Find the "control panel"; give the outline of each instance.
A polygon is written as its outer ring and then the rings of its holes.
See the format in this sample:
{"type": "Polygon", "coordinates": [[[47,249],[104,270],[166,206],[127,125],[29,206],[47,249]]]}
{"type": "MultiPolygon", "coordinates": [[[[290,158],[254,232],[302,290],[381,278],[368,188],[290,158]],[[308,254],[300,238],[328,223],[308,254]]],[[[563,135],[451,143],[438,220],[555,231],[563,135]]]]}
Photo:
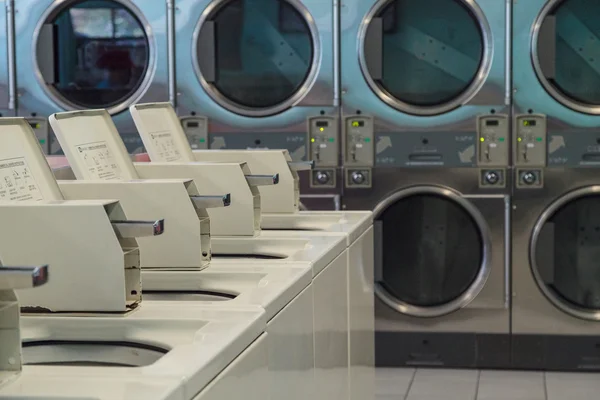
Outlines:
{"type": "Polygon", "coordinates": [[[345,167],[356,166],[365,166],[372,167],[374,164],[374,131],[372,118],[363,116],[351,116],[345,118],[344,123],[343,137],[344,157],[343,161],[345,167]]]}
{"type": "Polygon", "coordinates": [[[509,134],[510,130],[509,117],[506,115],[488,115],[478,117],[477,123],[478,157],[478,165],[481,167],[509,166],[509,134]]]}
{"type": "Polygon", "coordinates": [[[537,114],[525,114],[515,116],[514,137],[514,149],[515,147],[514,161],[516,166],[545,167],[547,160],[547,129],[546,116],[537,114]]]}
{"type": "Polygon", "coordinates": [[[330,117],[315,117],[308,119],[308,138],[307,142],[309,145],[309,160],[315,161],[315,168],[326,167],[337,167],[339,160],[339,152],[337,119],[330,117]]]}
{"type": "Polygon", "coordinates": [[[208,119],[205,117],[197,117],[187,117],[181,118],[181,123],[187,138],[192,150],[203,149],[208,149],[208,119]]]}
{"type": "Polygon", "coordinates": [[[346,188],[361,189],[372,187],[371,177],[375,159],[375,148],[374,125],[372,117],[360,115],[353,115],[344,118],[342,135],[343,137],[343,147],[344,183],[346,188]]]}
{"type": "Polygon", "coordinates": [[[34,132],[45,154],[50,154],[50,141],[48,121],[43,118],[30,117],[26,119],[30,125],[34,132]]]}

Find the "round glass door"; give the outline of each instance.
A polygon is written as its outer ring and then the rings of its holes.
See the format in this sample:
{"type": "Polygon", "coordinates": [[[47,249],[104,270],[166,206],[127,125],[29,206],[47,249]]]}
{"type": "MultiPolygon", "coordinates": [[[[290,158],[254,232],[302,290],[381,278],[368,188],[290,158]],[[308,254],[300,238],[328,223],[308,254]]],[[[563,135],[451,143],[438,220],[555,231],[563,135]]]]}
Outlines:
{"type": "Polygon", "coordinates": [[[600,195],[592,193],[588,188],[564,196],[548,208],[535,227],[531,245],[531,262],[533,273],[541,290],[552,303],[566,313],[585,319],[600,320],[600,195]]]}
{"type": "Polygon", "coordinates": [[[311,74],[315,69],[314,63],[316,30],[308,13],[298,2],[290,0],[223,0],[213,8],[199,24],[198,38],[196,44],[197,55],[196,60],[199,78],[204,87],[214,100],[227,109],[236,113],[249,116],[262,116],[275,114],[288,108],[304,95],[311,82],[311,74]]]}
{"type": "Polygon", "coordinates": [[[415,190],[412,194],[399,193],[400,199],[389,199],[383,211],[376,217],[377,225],[381,224],[382,256],[376,284],[377,296],[395,310],[409,315],[431,317],[447,314],[467,305],[481,289],[489,271],[487,264],[489,241],[481,215],[469,202],[456,195],[450,196],[433,188],[429,190],[415,190]]]}
{"type": "Polygon", "coordinates": [[[37,63],[44,85],[54,99],[65,109],[107,108],[112,114],[126,109],[145,88],[144,84],[150,62],[150,49],[148,35],[144,27],[148,25],[134,8],[123,1],[103,0],[86,0],[75,2],[61,2],[57,9],[53,10],[46,19],[40,29],[37,40],[37,63]]]}
{"type": "Polygon", "coordinates": [[[472,0],[386,0],[379,3],[367,18],[369,22],[363,34],[361,62],[365,77],[376,94],[393,107],[411,114],[432,115],[446,112],[460,106],[480,88],[489,68],[489,57],[487,53],[489,29],[481,11],[472,0]]]}
{"type": "Polygon", "coordinates": [[[533,40],[533,62],[540,81],[551,95],[565,105],[575,110],[592,114],[600,114],[600,3],[596,1],[582,0],[551,0],[542,11],[536,25],[533,40]]]}

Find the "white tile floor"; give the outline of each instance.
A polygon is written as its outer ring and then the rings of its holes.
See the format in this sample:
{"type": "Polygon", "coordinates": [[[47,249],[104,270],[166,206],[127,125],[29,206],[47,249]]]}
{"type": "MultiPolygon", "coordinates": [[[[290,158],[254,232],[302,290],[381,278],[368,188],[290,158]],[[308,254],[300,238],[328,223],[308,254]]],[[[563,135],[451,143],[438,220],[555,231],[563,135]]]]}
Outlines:
{"type": "Polygon", "coordinates": [[[588,373],[564,373],[546,372],[454,370],[448,369],[398,369],[378,368],[377,373],[376,400],[596,400],[600,399],[600,374],[588,373]]]}

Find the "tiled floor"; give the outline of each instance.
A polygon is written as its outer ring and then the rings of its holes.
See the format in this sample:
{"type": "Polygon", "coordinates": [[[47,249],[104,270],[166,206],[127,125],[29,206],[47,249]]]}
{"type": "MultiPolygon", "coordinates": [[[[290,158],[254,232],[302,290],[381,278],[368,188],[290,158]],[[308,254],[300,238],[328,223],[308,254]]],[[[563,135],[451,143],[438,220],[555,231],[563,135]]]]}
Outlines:
{"type": "Polygon", "coordinates": [[[562,373],[546,372],[457,370],[445,369],[396,369],[378,368],[377,373],[376,400],[596,400],[600,399],[600,374],[588,373],[562,373]]]}

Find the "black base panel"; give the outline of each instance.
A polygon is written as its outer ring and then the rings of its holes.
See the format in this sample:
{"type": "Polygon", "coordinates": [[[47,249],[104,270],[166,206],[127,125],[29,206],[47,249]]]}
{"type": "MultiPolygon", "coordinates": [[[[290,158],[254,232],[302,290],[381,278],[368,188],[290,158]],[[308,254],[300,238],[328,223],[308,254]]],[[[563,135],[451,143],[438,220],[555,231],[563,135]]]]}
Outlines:
{"type": "Polygon", "coordinates": [[[512,368],[560,371],[600,371],[600,336],[571,336],[549,335],[512,335],[512,368]]]}
{"type": "Polygon", "coordinates": [[[510,364],[510,335],[492,334],[460,333],[426,333],[404,332],[387,332],[381,331],[376,333],[376,367],[423,367],[466,368],[508,368],[510,364]]]}

